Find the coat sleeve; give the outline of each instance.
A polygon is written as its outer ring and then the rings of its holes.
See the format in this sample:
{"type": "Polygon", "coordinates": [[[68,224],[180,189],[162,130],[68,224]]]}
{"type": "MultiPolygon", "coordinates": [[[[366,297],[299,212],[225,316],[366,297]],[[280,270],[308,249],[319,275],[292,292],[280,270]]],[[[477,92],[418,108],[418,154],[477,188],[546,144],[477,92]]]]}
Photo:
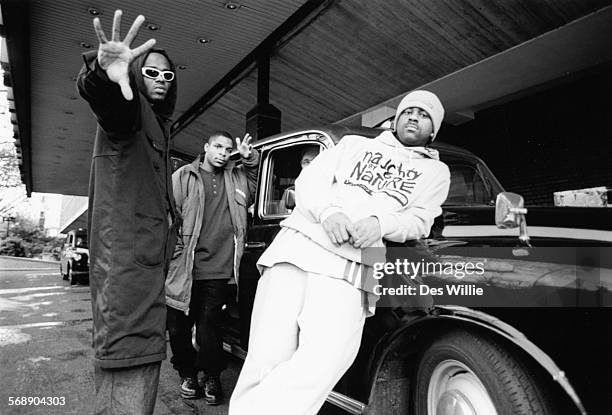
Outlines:
{"type": "Polygon", "coordinates": [[[128,101],[124,98],[118,85],[108,79],[105,71],[97,63],[97,52],[93,51],[83,54],[83,59],[85,63],[77,77],[77,89],[79,93],[89,104],[97,119],[99,125],[110,135],[119,134],[114,138],[121,138],[121,134],[128,134],[140,129],[139,95],[133,81],[130,86],[135,93],[132,100],[128,101]]]}
{"type": "MultiPolygon", "coordinates": [[[[187,185],[184,181],[188,180],[189,175],[183,173],[184,169],[182,167],[172,174],[172,182],[173,194],[175,202],[176,209],[180,216],[183,217],[183,203],[187,195],[186,193],[187,185]]],[[[183,238],[183,231],[182,226],[178,229],[178,234],[177,241],[174,253],[172,258],[176,258],[182,251],[184,247],[183,238]]]]}
{"type": "Polygon", "coordinates": [[[425,237],[429,234],[435,218],[442,213],[441,206],[447,198],[450,184],[450,173],[446,165],[442,164],[442,168],[431,181],[431,183],[422,196],[413,203],[410,207],[399,212],[380,214],[375,214],[379,221],[380,226],[383,239],[396,242],[404,242],[411,239],[419,239],[425,237]]]}
{"type": "Polygon", "coordinates": [[[180,168],[172,174],[172,187],[175,204],[177,210],[182,216],[183,212],[182,205],[183,207],[183,202],[186,196],[184,193],[185,189],[183,184],[184,176],[188,176],[183,173],[184,169],[180,168]]]}
{"type": "Polygon", "coordinates": [[[316,223],[321,223],[328,217],[334,213],[341,211],[340,204],[336,201],[332,195],[332,187],[336,180],[335,172],[339,164],[345,148],[345,138],[335,146],[320,153],[307,167],[302,170],[295,183],[295,187],[296,209],[310,218],[316,223]]]}

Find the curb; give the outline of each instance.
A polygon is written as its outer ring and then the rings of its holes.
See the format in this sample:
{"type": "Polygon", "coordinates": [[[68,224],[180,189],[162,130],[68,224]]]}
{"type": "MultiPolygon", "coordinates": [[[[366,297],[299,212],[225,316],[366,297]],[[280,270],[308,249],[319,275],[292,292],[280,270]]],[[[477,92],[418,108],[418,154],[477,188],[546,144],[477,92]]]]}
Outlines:
{"type": "Polygon", "coordinates": [[[53,268],[0,268],[0,272],[4,272],[23,271],[57,271],[59,274],[59,270],[58,266],[53,268]]]}
{"type": "Polygon", "coordinates": [[[0,261],[3,259],[15,260],[27,262],[42,263],[50,264],[51,265],[55,265],[55,264],[59,265],[60,261],[56,261],[46,260],[31,258],[22,257],[6,256],[2,255],[4,256],[0,256],[0,261]]]}

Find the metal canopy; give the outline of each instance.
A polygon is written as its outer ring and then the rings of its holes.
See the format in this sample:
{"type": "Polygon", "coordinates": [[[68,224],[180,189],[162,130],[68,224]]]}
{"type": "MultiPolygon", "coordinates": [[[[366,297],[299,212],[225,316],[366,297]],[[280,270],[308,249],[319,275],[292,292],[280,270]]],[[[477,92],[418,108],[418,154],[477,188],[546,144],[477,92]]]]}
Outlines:
{"type": "Polygon", "coordinates": [[[139,44],[151,37],[156,38],[158,46],[168,50],[176,64],[186,67],[178,72],[179,95],[175,114],[177,118],[188,110],[196,101],[303,5],[307,0],[241,0],[233,10],[226,7],[226,1],[156,0],[112,0],[106,1],[42,0],[38,1],[2,0],[2,9],[9,46],[14,45],[11,75],[29,74],[29,84],[23,81],[15,95],[23,154],[31,153],[31,161],[24,157],[24,171],[29,191],[86,195],[93,138],[95,131],[95,121],[85,101],[78,97],[75,86],[75,77],[82,64],[80,54],[97,46],[90,9],[97,11],[106,31],[110,31],[114,10],[120,8],[124,11],[122,29],[124,35],[138,14],[144,14],[147,20],[134,44],[139,44]],[[31,112],[29,119],[19,113],[20,105],[31,112]],[[26,136],[28,125],[32,132],[26,136]],[[200,39],[206,39],[208,43],[201,43],[200,39]],[[8,22],[15,22],[10,28],[8,22]]]}
{"type": "Polygon", "coordinates": [[[199,152],[202,138],[215,130],[227,130],[236,135],[244,133],[246,113],[256,105],[256,72],[249,59],[265,49],[275,49],[271,58],[270,102],[282,111],[282,130],[341,120],[359,124],[362,112],[392,104],[401,93],[428,84],[452,107],[447,121],[456,122],[491,103],[511,98],[526,88],[544,87],[561,78],[600,66],[612,60],[610,0],[338,0],[334,1],[274,0],[242,0],[234,11],[225,7],[226,1],[146,0],[80,2],[65,0],[20,1],[1,0],[9,53],[11,75],[26,182],[30,191],[86,195],[95,122],[85,102],[76,95],[73,78],[81,66],[80,55],[88,44],[96,46],[89,8],[100,10],[103,27],[110,31],[113,9],[120,7],[124,10],[124,31],[139,12],[159,30],[142,29],[136,44],[154,36],[178,64],[187,67],[178,73],[179,95],[174,149],[187,155],[199,152]],[[29,3],[26,15],[15,14],[16,3],[29,3]],[[7,19],[18,22],[20,16],[27,24],[12,28],[7,19]],[[265,48],[256,48],[277,31],[265,48]],[[297,13],[288,28],[278,29],[297,13]],[[18,80],[19,71],[25,71],[21,85],[18,80]],[[210,41],[203,44],[198,41],[201,37],[210,41]]]}

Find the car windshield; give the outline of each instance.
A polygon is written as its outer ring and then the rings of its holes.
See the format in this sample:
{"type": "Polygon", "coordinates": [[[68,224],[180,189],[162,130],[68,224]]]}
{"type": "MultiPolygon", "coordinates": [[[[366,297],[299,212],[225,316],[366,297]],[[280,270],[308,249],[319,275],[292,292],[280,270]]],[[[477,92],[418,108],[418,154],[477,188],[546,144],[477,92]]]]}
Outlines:
{"type": "Polygon", "coordinates": [[[451,182],[448,196],[444,205],[451,206],[494,205],[497,194],[502,190],[490,171],[483,165],[474,163],[468,160],[452,159],[444,160],[449,167],[451,175],[451,182]]]}
{"type": "Polygon", "coordinates": [[[87,248],[87,238],[84,236],[77,236],[76,239],[75,243],[75,247],[83,248],[87,248]]]}
{"type": "MultiPolygon", "coordinates": [[[[497,194],[504,190],[493,174],[486,165],[477,159],[446,151],[442,148],[438,148],[441,160],[448,165],[451,175],[451,182],[448,196],[443,206],[490,206],[494,205],[497,194]]],[[[393,117],[389,117],[378,124],[373,128],[387,129],[392,126],[393,117]]]]}

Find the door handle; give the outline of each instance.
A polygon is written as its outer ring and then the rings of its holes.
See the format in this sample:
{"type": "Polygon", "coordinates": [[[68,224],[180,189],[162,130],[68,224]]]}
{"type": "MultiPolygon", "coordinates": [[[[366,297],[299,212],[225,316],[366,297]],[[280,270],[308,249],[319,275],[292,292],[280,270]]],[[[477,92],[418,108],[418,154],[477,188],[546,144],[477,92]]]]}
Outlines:
{"type": "Polygon", "coordinates": [[[246,242],[245,247],[247,249],[265,249],[267,244],[264,242],[246,242]]]}

